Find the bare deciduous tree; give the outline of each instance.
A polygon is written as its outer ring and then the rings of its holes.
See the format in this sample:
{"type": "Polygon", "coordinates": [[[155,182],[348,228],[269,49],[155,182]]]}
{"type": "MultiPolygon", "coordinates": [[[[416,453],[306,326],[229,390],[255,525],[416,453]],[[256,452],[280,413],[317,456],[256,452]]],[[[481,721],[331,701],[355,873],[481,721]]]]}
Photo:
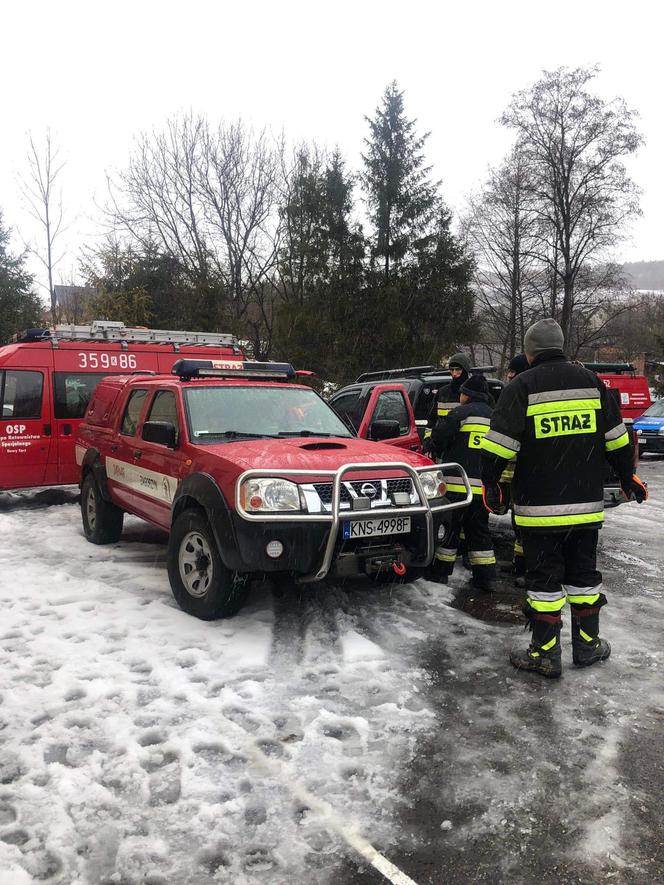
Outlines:
{"type": "Polygon", "coordinates": [[[279,195],[278,184],[282,145],[273,142],[265,131],[255,134],[239,121],[228,125],[222,123],[215,131],[206,130],[199,180],[199,185],[208,229],[216,246],[214,253],[220,270],[225,276],[230,294],[233,320],[242,320],[250,302],[261,292],[276,262],[279,243],[279,229],[277,208],[279,195]]]}
{"type": "Polygon", "coordinates": [[[109,181],[112,221],[144,246],[157,240],[165,252],[178,258],[207,305],[206,320],[212,327],[223,321],[230,322],[238,332],[252,301],[264,297],[267,281],[276,261],[279,229],[277,208],[280,144],[273,142],[265,132],[255,134],[240,122],[211,127],[205,118],[188,115],[171,119],[163,132],[140,135],[126,171],[119,173],[115,182],[109,181]]]}
{"type": "Polygon", "coordinates": [[[481,193],[469,201],[469,208],[463,223],[464,233],[476,257],[475,284],[486,343],[493,342],[492,359],[497,359],[502,372],[506,361],[523,348],[523,336],[532,316],[537,293],[542,282],[542,269],[534,253],[535,241],[536,210],[532,200],[530,170],[524,155],[517,145],[499,168],[491,170],[481,193]]]}
{"type": "Polygon", "coordinates": [[[596,264],[606,264],[609,250],[616,244],[625,223],[639,211],[638,190],[627,174],[623,159],[636,151],[643,141],[634,123],[635,114],[620,97],[608,102],[589,91],[588,86],[597,73],[597,68],[560,69],[545,74],[534,86],[515,95],[500,122],[515,130],[532,174],[531,188],[539,219],[539,256],[549,267],[551,278],[549,293],[551,313],[559,316],[566,339],[570,341],[574,315],[578,307],[576,300],[579,280],[596,264]],[[558,295],[559,288],[563,296],[560,304],[558,295]]]}
{"type": "Polygon", "coordinates": [[[60,175],[65,164],[58,146],[53,143],[50,131],[46,130],[43,146],[38,145],[32,135],[28,134],[28,172],[26,177],[22,179],[22,192],[32,215],[44,229],[45,239],[45,251],[35,248],[31,249],[43,265],[47,275],[52,323],[57,324],[57,306],[53,282],[53,273],[54,269],[63,256],[55,254],[57,240],[64,231],[62,193],[58,186],[60,175]]]}

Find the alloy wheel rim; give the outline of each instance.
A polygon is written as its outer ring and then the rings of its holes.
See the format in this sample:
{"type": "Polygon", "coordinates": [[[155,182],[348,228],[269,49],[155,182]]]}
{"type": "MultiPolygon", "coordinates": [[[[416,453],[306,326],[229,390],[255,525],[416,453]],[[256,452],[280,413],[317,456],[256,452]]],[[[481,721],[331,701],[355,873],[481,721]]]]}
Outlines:
{"type": "Polygon", "coordinates": [[[86,502],[86,512],[89,529],[94,531],[96,523],[96,497],[94,489],[95,488],[89,487],[86,502]]]}
{"type": "Polygon", "coordinates": [[[194,598],[200,598],[206,595],[212,582],[213,574],[212,554],[207,539],[198,532],[190,532],[181,540],[178,559],[180,576],[187,593],[194,598]]]}

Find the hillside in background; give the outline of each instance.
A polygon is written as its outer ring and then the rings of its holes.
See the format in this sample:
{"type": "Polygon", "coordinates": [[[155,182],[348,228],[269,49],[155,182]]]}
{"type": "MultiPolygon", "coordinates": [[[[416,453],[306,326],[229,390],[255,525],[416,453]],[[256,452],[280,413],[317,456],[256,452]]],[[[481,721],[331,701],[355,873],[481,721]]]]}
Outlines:
{"type": "Polygon", "coordinates": [[[664,290],[664,260],[657,261],[644,261],[627,263],[623,265],[625,271],[630,278],[632,285],[635,289],[646,290],[664,290]]]}

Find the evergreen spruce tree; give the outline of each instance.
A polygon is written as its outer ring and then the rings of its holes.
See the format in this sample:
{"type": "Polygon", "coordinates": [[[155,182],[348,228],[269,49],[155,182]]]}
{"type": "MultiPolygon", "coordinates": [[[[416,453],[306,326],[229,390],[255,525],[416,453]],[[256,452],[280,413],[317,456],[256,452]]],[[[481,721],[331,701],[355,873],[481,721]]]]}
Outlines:
{"type": "Polygon", "coordinates": [[[34,278],[25,268],[26,254],[13,256],[10,251],[10,230],[4,226],[1,212],[0,215],[0,344],[6,343],[11,336],[30,327],[40,326],[43,306],[39,298],[33,291],[34,278]]]}
{"type": "Polygon", "coordinates": [[[363,156],[364,170],[361,177],[374,229],[373,254],[382,267],[384,282],[388,284],[403,262],[410,257],[416,244],[430,233],[430,227],[435,217],[438,200],[437,184],[430,180],[430,167],[425,165],[423,150],[429,133],[419,137],[415,129],[416,121],[407,119],[404,107],[403,93],[393,81],[386,89],[373,118],[367,118],[371,135],[365,140],[366,152],[363,156]]]}

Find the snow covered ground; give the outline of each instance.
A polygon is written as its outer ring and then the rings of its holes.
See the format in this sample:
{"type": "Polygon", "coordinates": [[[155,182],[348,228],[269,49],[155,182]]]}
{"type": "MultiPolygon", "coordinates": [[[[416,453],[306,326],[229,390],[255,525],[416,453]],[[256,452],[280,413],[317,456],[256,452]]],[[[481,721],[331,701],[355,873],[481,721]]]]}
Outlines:
{"type": "Polygon", "coordinates": [[[275,597],[267,586],[257,588],[240,616],[208,625],[181,613],[172,599],[165,570],[165,536],[129,518],[120,544],[98,549],[84,541],[74,490],[57,490],[0,497],[0,885],[36,883],[191,885],[221,882],[236,885],[361,885],[375,883],[649,883],[664,881],[664,681],[662,677],[664,605],[664,461],[646,462],[641,473],[651,484],[652,500],[639,509],[634,503],[609,511],[600,553],[610,604],[603,612],[603,632],[615,648],[608,664],[575,671],[566,648],[564,679],[553,683],[512,670],[506,658],[511,645],[528,641],[519,626],[478,621],[451,605],[466,576],[458,572],[448,588],[421,579],[404,587],[320,586],[275,597]]]}

